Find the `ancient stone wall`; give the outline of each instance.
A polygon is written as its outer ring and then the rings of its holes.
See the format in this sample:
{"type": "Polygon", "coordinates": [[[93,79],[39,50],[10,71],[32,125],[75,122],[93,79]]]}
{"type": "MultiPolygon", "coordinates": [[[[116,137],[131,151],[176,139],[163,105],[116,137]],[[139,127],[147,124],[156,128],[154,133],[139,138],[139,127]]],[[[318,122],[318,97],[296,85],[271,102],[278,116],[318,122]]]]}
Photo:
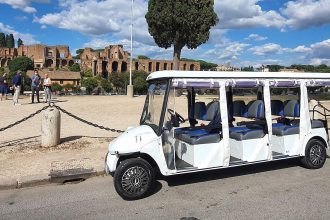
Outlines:
{"type": "MultiPolygon", "coordinates": [[[[126,51],[123,50],[123,45],[109,45],[102,51],[95,51],[90,48],[85,48],[81,56],[81,69],[85,71],[90,69],[94,75],[98,75],[103,77],[107,77],[110,73],[115,72],[121,73],[129,71],[130,67],[130,54],[126,51]]],[[[151,72],[165,70],[173,70],[173,61],[165,60],[134,59],[132,65],[132,71],[144,71],[149,73],[151,72]]],[[[200,70],[200,66],[199,62],[181,61],[180,64],[180,70],[187,70],[196,71],[200,70]]]]}

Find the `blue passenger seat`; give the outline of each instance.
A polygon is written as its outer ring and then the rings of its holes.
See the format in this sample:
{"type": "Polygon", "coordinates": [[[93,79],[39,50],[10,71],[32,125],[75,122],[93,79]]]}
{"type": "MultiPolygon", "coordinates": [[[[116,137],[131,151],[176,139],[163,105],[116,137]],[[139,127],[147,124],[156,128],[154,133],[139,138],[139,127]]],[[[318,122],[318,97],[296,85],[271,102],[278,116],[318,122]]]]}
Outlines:
{"type": "MultiPolygon", "coordinates": [[[[282,101],[278,100],[271,100],[271,114],[275,116],[285,117],[284,116],[284,103],[282,101]]],[[[284,124],[279,122],[280,123],[273,123],[272,126],[273,128],[281,126],[285,125],[284,124]]]]}
{"type": "Polygon", "coordinates": [[[220,102],[216,101],[208,105],[205,120],[210,121],[209,125],[199,127],[197,128],[184,130],[181,132],[175,132],[175,136],[177,140],[178,139],[188,143],[192,145],[201,144],[212,143],[216,143],[220,141],[221,139],[221,117],[220,112],[219,103],[220,102]]]}
{"type": "Polygon", "coordinates": [[[233,101],[233,116],[242,117],[247,117],[247,107],[244,101],[240,100],[236,100],[238,101],[233,101]]]}
{"type": "MultiPolygon", "coordinates": [[[[244,126],[234,127],[229,129],[230,133],[230,138],[240,141],[250,139],[261,138],[265,136],[265,132],[263,128],[263,125],[256,123],[255,124],[251,123],[250,125],[244,126]]],[[[247,118],[252,118],[258,120],[263,120],[265,119],[265,115],[264,104],[262,100],[257,100],[250,103],[247,113],[247,118]]]]}
{"type": "MultiPolygon", "coordinates": [[[[287,120],[281,125],[273,126],[273,134],[277,136],[282,136],[295,134],[299,134],[299,120],[287,120]]],[[[291,100],[287,101],[284,107],[284,117],[294,117],[292,118],[300,117],[300,112],[299,101],[295,100],[291,100]]]]}

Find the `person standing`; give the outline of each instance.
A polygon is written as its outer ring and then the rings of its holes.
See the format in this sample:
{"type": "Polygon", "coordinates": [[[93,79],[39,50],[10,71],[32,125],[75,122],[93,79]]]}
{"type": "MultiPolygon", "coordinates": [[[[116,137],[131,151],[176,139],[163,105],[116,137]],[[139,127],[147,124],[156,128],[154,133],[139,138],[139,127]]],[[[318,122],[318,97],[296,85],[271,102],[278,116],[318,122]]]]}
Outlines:
{"type": "Polygon", "coordinates": [[[22,78],[21,71],[17,71],[14,77],[13,76],[13,80],[12,82],[14,87],[14,91],[15,91],[13,99],[14,105],[20,105],[19,102],[18,102],[21,89],[22,83],[22,78]]]}
{"type": "Polygon", "coordinates": [[[7,73],[4,73],[2,77],[0,77],[0,88],[1,102],[3,98],[3,96],[6,101],[7,98],[8,88],[7,73]]]}
{"type": "Polygon", "coordinates": [[[31,82],[32,98],[32,102],[30,103],[34,103],[34,94],[36,93],[37,98],[37,102],[40,103],[39,96],[40,80],[41,79],[39,74],[37,70],[35,70],[34,73],[31,78],[31,82]]]}
{"type": "Polygon", "coordinates": [[[52,84],[51,80],[46,72],[45,76],[44,83],[43,81],[44,91],[46,96],[46,100],[45,103],[47,103],[47,101],[50,105],[51,97],[51,84],[52,84]]]}

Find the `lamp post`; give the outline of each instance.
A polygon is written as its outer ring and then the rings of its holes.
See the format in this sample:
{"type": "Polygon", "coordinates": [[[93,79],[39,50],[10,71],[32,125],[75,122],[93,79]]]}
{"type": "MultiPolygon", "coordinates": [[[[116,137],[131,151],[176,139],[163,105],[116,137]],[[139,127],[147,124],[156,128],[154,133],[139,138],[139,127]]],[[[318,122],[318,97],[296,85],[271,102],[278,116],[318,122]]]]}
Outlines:
{"type": "Polygon", "coordinates": [[[127,96],[129,97],[133,97],[134,95],[134,93],[132,81],[132,69],[133,61],[132,63],[133,55],[133,25],[134,13],[133,8],[134,4],[134,0],[131,0],[131,23],[130,27],[131,27],[130,31],[131,37],[131,44],[130,65],[130,81],[128,86],[127,87],[127,96]]]}

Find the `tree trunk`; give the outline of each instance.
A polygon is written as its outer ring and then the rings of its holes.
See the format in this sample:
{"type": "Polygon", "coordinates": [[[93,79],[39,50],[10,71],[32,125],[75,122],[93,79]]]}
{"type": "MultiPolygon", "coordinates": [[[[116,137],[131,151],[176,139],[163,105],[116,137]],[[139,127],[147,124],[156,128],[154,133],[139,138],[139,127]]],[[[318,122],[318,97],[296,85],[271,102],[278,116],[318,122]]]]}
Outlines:
{"type": "Polygon", "coordinates": [[[178,45],[174,45],[173,61],[173,70],[179,70],[180,66],[180,61],[181,51],[182,47],[178,45]]]}

